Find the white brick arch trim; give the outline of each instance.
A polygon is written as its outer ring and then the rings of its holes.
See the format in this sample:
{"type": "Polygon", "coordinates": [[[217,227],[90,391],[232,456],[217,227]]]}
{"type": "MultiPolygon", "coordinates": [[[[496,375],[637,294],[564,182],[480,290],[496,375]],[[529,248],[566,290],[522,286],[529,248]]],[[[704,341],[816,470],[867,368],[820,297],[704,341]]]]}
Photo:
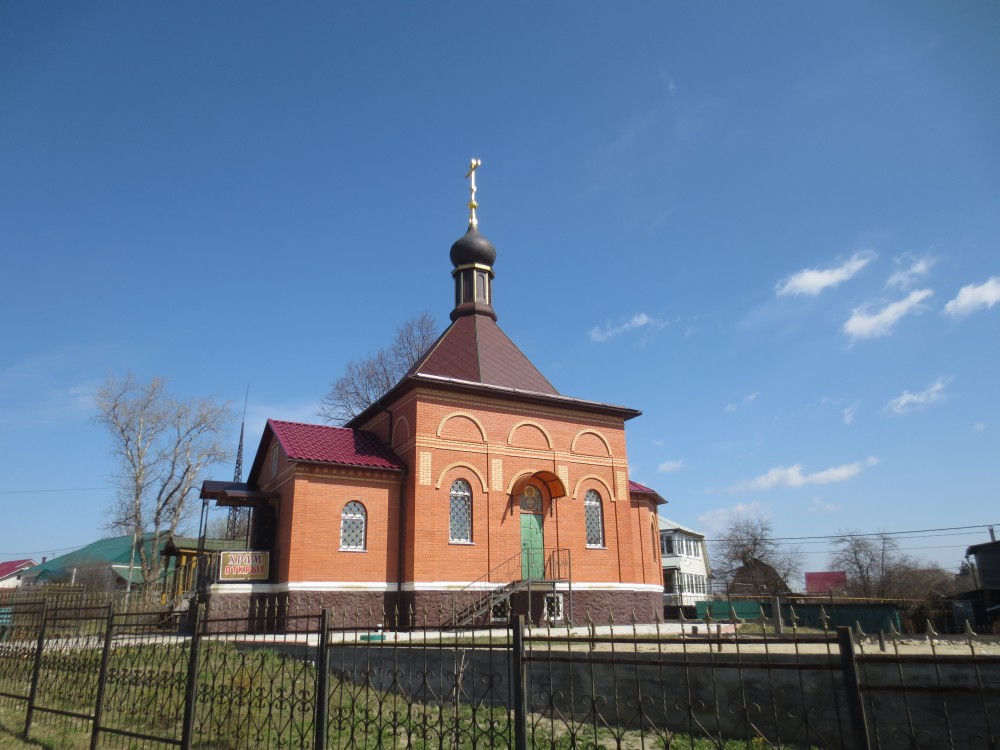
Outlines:
{"type": "Polygon", "coordinates": [[[601,485],[606,490],[608,497],[612,502],[616,501],[615,495],[610,486],[603,477],[593,474],[582,476],[578,481],[573,491],[572,499],[578,499],[582,485],[589,480],[591,480],[601,485]]]}
{"type": "Polygon", "coordinates": [[[435,485],[435,489],[440,489],[445,475],[450,471],[457,468],[467,469],[479,479],[483,493],[488,493],[486,481],[482,473],[474,467],[467,463],[461,462],[456,462],[447,466],[440,472],[435,485]]]}
{"type": "Polygon", "coordinates": [[[539,423],[533,420],[523,420],[512,426],[507,438],[507,444],[512,446],[514,434],[521,426],[532,426],[537,428],[544,436],[549,450],[552,450],[552,440],[547,430],[539,423]]]}
{"type": "Polygon", "coordinates": [[[571,445],[571,452],[576,454],[576,446],[581,437],[585,435],[592,435],[598,438],[604,445],[608,456],[612,456],[613,454],[610,443],[605,436],[596,430],[587,428],[580,431],[574,438],[571,445]]]}
{"type": "Polygon", "coordinates": [[[436,436],[441,439],[445,425],[452,419],[458,417],[465,417],[472,421],[477,427],[481,436],[482,442],[487,442],[487,437],[485,428],[479,420],[473,413],[465,411],[456,411],[450,413],[443,417],[436,431],[436,436]]]}

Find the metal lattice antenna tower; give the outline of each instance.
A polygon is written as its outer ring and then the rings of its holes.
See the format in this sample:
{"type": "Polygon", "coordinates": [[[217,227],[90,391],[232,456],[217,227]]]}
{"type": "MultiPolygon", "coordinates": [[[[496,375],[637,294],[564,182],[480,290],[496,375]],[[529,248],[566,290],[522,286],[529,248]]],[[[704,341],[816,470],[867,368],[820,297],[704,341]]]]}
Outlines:
{"type": "MultiPolygon", "coordinates": [[[[226,539],[235,540],[240,533],[241,528],[245,527],[249,517],[249,509],[233,506],[229,510],[227,522],[226,539]]],[[[242,483],[243,463],[243,451],[245,419],[249,390],[248,385],[245,400],[244,409],[234,474],[234,483],[242,483]]]]}
{"type": "Polygon", "coordinates": [[[244,431],[245,423],[241,423],[241,429],[235,468],[234,477],[234,482],[238,483],[242,482],[243,462],[243,453],[244,431]]]}

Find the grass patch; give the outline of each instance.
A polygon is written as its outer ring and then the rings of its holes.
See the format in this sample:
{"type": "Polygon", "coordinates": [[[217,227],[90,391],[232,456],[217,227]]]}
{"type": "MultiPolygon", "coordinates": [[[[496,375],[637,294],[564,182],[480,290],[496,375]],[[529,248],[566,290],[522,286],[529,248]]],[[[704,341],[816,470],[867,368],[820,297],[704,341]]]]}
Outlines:
{"type": "Polygon", "coordinates": [[[31,733],[31,739],[25,740],[22,735],[24,727],[26,706],[16,708],[0,704],[0,746],[6,750],[89,750],[90,733],[66,726],[56,727],[34,724],[31,733]]]}
{"type": "MultiPolygon", "coordinates": [[[[418,657],[406,664],[401,650],[398,663],[370,673],[347,664],[341,673],[333,661],[327,719],[329,747],[495,748],[509,748],[513,743],[513,714],[507,707],[488,703],[499,697],[488,690],[477,696],[466,695],[464,689],[494,678],[493,670],[503,666],[476,667],[459,653],[454,670],[471,678],[457,689],[451,667],[423,675],[418,657]]],[[[193,746],[202,750],[241,750],[245,748],[313,748],[318,671],[309,651],[284,652],[225,641],[202,640],[193,746]]],[[[149,640],[118,643],[110,652],[102,726],[180,740],[190,645],[149,640]]],[[[643,733],[581,721],[555,721],[550,714],[529,716],[529,746],[541,748],[689,748],[699,750],[757,747],[756,741],[698,738],[654,728],[643,733]]],[[[39,681],[39,704],[48,708],[91,714],[96,700],[100,651],[92,648],[50,649],[44,656],[39,681]]],[[[21,737],[26,703],[10,701],[0,705],[0,748],[89,749],[90,731],[86,721],[36,710],[29,741],[21,737]]],[[[5,669],[4,654],[0,653],[0,689],[14,689],[13,679],[23,680],[23,670],[5,669]]],[[[119,747],[150,746],[112,734],[102,734],[101,745],[119,747]]],[[[495,690],[505,699],[507,687],[503,679],[495,690]]],[[[357,653],[336,644],[333,649],[357,653]]],[[[507,658],[498,653],[499,664],[507,658]]]]}

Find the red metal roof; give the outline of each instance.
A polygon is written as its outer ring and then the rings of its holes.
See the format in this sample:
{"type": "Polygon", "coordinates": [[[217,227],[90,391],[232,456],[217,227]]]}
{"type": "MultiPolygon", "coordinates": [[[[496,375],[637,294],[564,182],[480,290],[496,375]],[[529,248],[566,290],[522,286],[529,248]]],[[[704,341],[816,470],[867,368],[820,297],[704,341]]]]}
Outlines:
{"type": "Polygon", "coordinates": [[[4,562],[0,562],[0,580],[8,577],[23,569],[29,568],[34,566],[34,561],[30,559],[21,559],[4,562]]]}
{"type": "Polygon", "coordinates": [[[628,488],[630,493],[650,495],[656,500],[657,504],[665,504],[668,502],[654,490],[630,479],[628,481],[628,488]]]}
{"type": "Polygon", "coordinates": [[[644,494],[656,494],[654,490],[630,479],[628,482],[630,492],[634,492],[644,494]]]}
{"type": "Polygon", "coordinates": [[[289,460],[399,470],[405,467],[393,451],[372,433],[346,428],[272,420],[268,420],[267,426],[277,438],[289,460]]]}
{"type": "Polygon", "coordinates": [[[421,361],[410,371],[410,375],[427,375],[544,394],[559,395],[551,384],[488,315],[468,315],[457,318],[435,343],[421,361]]]}

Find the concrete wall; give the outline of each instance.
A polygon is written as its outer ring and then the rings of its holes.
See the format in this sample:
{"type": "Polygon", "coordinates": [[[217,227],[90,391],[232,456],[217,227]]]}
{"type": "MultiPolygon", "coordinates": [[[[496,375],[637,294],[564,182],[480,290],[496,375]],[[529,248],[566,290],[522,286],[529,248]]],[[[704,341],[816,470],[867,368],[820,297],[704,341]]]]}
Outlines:
{"type": "MultiPolygon", "coordinates": [[[[618,651],[612,664],[609,651],[587,652],[554,650],[535,654],[527,662],[529,709],[534,715],[556,713],[569,724],[640,728],[744,738],[760,736],[786,744],[840,748],[855,747],[838,654],[824,655],[703,654],[665,654],[618,651]]],[[[991,735],[988,716],[1000,716],[1000,659],[969,657],[935,661],[908,658],[901,664],[882,657],[868,656],[858,659],[862,682],[883,688],[864,692],[865,709],[873,747],[914,746],[912,735],[922,747],[968,747],[991,735]]],[[[400,648],[382,645],[366,647],[340,646],[332,648],[331,669],[339,679],[359,683],[369,681],[375,689],[403,691],[415,702],[449,702],[457,695],[464,702],[509,706],[512,699],[510,653],[505,647],[400,648]]]]}

